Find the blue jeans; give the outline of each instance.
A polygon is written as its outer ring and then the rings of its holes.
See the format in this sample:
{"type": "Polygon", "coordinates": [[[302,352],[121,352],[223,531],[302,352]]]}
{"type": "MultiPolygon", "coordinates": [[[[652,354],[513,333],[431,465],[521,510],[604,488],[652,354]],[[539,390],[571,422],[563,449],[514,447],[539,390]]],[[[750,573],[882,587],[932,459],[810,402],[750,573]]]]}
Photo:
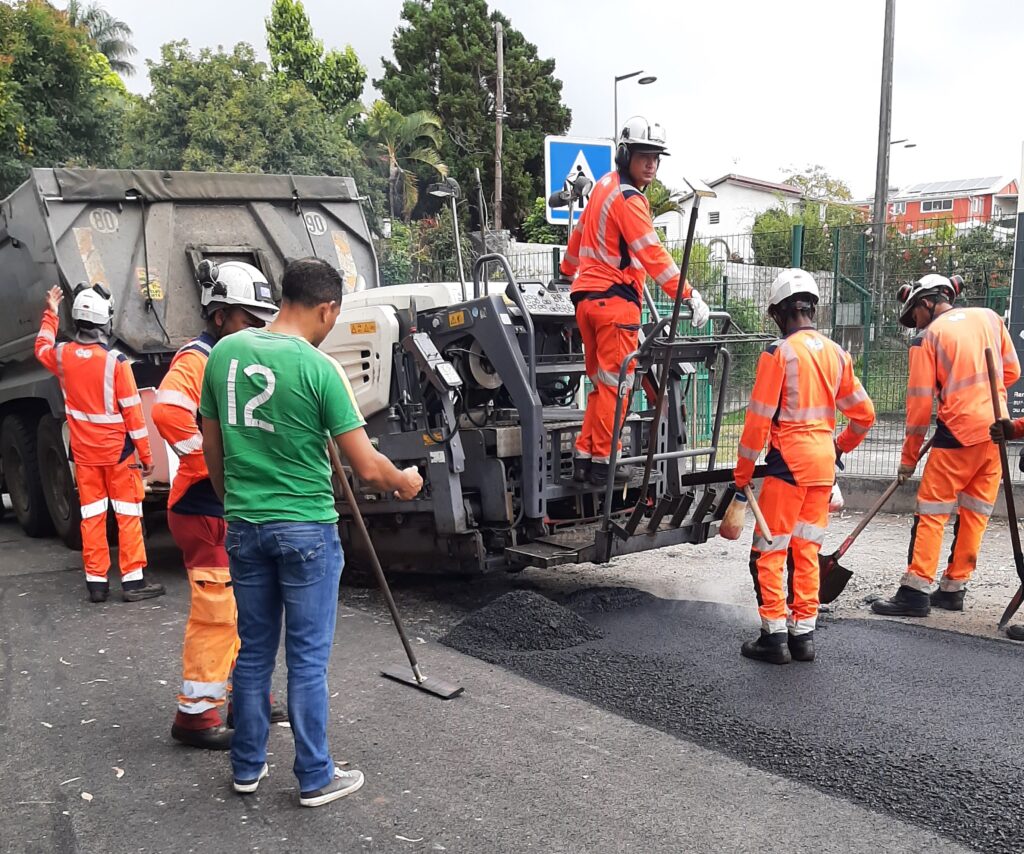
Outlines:
{"type": "Polygon", "coordinates": [[[321,788],[333,779],[335,765],[327,743],[328,693],[326,675],[335,629],[339,583],[344,560],[336,524],[286,522],[257,524],[230,521],[225,542],[238,611],[238,630],[241,644],[233,676],[234,735],[230,754],[235,779],[255,780],[266,759],[270,722],[270,690],[284,613],[288,711],[295,744],[294,772],[303,792],[321,788]]]}

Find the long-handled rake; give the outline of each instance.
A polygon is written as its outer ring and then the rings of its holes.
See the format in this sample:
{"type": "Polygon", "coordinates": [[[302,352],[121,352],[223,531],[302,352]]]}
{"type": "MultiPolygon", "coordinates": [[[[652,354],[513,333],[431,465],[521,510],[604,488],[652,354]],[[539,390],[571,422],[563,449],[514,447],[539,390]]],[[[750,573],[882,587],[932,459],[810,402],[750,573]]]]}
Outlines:
{"type": "Polygon", "coordinates": [[[409,661],[409,671],[403,666],[386,667],[381,670],[381,675],[447,700],[459,696],[465,688],[435,677],[424,677],[405,630],[395,602],[346,474],[338,451],[332,438],[328,443],[328,450],[333,468],[340,483],[344,499],[351,508],[353,519],[362,538],[380,589],[387,603],[393,623],[399,635],[409,661]]]}

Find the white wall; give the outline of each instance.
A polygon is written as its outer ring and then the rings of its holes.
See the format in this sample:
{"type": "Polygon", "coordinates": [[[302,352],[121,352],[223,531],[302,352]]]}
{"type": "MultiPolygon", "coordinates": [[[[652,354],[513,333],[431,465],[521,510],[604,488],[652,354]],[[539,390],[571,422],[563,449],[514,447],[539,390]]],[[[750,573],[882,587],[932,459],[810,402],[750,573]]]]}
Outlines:
{"type": "MultiPolygon", "coordinates": [[[[768,191],[734,184],[726,181],[713,188],[717,194],[717,198],[706,198],[701,200],[698,223],[696,229],[698,236],[707,238],[749,234],[757,215],[781,204],[791,212],[798,201],[795,197],[785,196],[768,191]],[[719,212],[719,224],[711,224],[709,216],[711,212],[719,212]]],[[[671,213],[658,218],[656,225],[666,228],[666,238],[671,241],[684,238],[692,204],[692,199],[682,204],[682,215],[671,213]]],[[[738,247],[738,251],[745,255],[747,249],[738,247]]],[[[749,241],[743,241],[744,247],[749,246],[749,241]]]]}

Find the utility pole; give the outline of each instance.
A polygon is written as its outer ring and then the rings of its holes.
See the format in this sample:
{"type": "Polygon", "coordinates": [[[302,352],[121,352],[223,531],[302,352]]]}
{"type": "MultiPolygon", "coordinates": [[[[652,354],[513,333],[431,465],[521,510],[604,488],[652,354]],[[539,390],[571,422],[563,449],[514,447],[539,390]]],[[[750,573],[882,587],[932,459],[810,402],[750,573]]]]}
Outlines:
{"type": "Polygon", "coordinates": [[[873,216],[875,233],[874,242],[873,291],[879,301],[883,300],[888,186],[890,149],[894,37],[895,0],[886,0],[885,11],[880,103],[873,216]]]}
{"type": "Polygon", "coordinates": [[[494,218],[494,229],[500,232],[502,228],[502,158],[503,136],[504,91],[503,31],[501,22],[495,22],[497,50],[497,65],[495,111],[496,122],[495,137],[494,218]]]}

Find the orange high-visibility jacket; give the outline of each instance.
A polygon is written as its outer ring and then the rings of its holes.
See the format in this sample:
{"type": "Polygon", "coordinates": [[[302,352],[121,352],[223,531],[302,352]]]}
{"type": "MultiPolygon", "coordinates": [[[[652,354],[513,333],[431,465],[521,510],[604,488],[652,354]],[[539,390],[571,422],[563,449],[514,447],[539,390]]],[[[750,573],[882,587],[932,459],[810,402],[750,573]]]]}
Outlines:
{"type": "Polygon", "coordinates": [[[799,330],[771,344],[760,357],[738,451],[735,480],[741,488],[749,484],[758,458],[767,438],[771,446],[765,460],[769,474],[799,486],[832,485],[835,476],[834,434],[837,408],[849,419],[849,424],[835,442],[843,453],[851,451],[861,443],[875,420],[874,406],[853,370],[852,358],[843,348],[815,329],[799,330]]]}
{"type": "Polygon", "coordinates": [[[949,448],[968,446],[990,441],[989,428],[993,421],[993,409],[985,355],[985,348],[992,349],[1002,381],[999,385],[1001,409],[1005,414],[1007,388],[1019,379],[1021,370],[1009,333],[999,316],[988,308],[953,308],[938,316],[912,340],[909,355],[906,432],[901,461],[904,465],[916,464],[931,418],[933,399],[939,398],[935,446],[949,448]]]}
{"type": "Polygon", "coordinates": [[[156,429],[179,458],[179,467],[170,491],[168,507],[182,513],[197,515],[223,516],[223,506],[213,491],[202,448],[203,441],[197,417],[203,378],[210,351],[216,342],[210,334],[204,333],[180,349],[174,359],[158,390],[152,416],[156,429]]]}
{"type": "Polygon", "coordinates": [[[35,344],[35,357],[59,379],[64,398],[74,461],[81,465],[102,466],[120,463],[137,450],[142,464],[152,465],[152,455],[140,395],[126,356],[100,343],[81,344],[74,341],[57,343],[58,316],[47,308],[35,344]]]}
{"type": "MultiPolygon", "coordinates": [[[[679,286],[680,270],[663,246],[654,228],[648,201],[644,194],[624,180],[618,172],[612,171],[599,180],[593,190],[577,226],[573,232],[560,268],[564,276],[571,277],[579,270],[579,275],[572,286],[572,293],[604,292],[616,284],[627,285],[635,291],[638,304],[642,304],[643,287],[647,274],[674,300],[679,286]]],[[[684,283],[683,297],[688,298],[691,292],[690,284],[684,283]]]]}

